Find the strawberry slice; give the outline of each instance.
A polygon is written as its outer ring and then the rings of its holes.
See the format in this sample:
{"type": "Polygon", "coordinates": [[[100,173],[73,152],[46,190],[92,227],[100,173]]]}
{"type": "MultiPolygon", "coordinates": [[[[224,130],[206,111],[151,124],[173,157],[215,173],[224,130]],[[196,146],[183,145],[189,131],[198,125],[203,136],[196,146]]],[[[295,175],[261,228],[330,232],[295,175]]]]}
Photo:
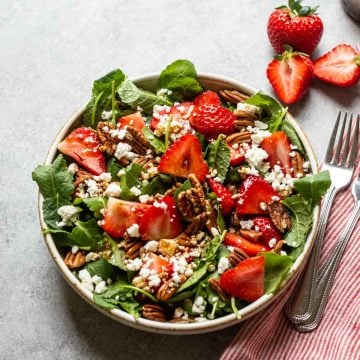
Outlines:
{"type": "Polygon", "coordinates": [[[274,190],[272,186],[264,180],[261,176],[256,176],[252,175],[248,176],[240,186],[239,191],[239,198],[236,210],[238,214],[267,214],[267,204],[272,200],[273,196],[280,197],[278,193],[274,190]]]}
{"type": "Polygon", "coordinates": [[[209,90],[207,91],[206,91],[197,96],[194,100],[194,105],[199,106],[206,104],[211,104],[215,106],[219,106],[221,105],[221,101],[219,95],[215,92],[209,90]]]}
{"type": "Polygon", "coordinates": [[[140,220],[144,213],[151,206],[145,204],[133,202],[126,201],[110,197],[107,202],[107,206],[104,213],[102,229],[111,236],[118,238],[123,237],[126,232],[128,228],[135,224],[140,225],[140,220]]]}
{"type": "Polygon", "coordinates": [[[290,153],[291,151],[290,142],[286,134],[282,131],[276,131],[269,137],[264,139],[261,143],[261,148],[265,150],[269,155],[266,161],[270,162],[271,166],[278,165],[283,169],[284,173],[288,174],[290,173],[291,163],[290,153]]]}
{"type": "Polygon", "coordinates": [[[122,129],[127,126],[130,126],[136,129],[141,133],[143,128],[144,126],[145,128],[145,123],[143,118],[140,112],[136,112],[136,113],[121,117],[118,121],[118,126],[121,130],[122,129]]]}
{"type": "Polygon", "coordinates": [[[340,44],[319,58],[314,63],[314,75],[318,78],[332,84],[342,87],[347,87],[355,85],[360,80],[360,53],[358,52],[351,46],[346,44],[340,44]]]}
{"type": "Polygon", "coordinates": [[[242,249],[249,257],[258,255],[259,252],[269,251],[270,249],[269,247],[260,243],[254,243],[246,239],[242,236],[238,234],[231,233],[227,233],[224,242],[225,245],[234,247],[242,249]]]}
{"type": "Polygon", "coordinates": [[[96,176],[106,171],[106,162],[104,153],[98,149],[101,144],[97,134],[94,130],[88,127],[81,127],[76,129],[61,142],[58,145],[58,150],[64,154],[71,157],[80,165],[96,176]]]}
{"type": "Polygon", "coordinates": [[[146,211],[141,219],[139,229],[142,239],[146,241],[153,240],[158,240],[162,238],[167,238],[171,239],[177,237],[182,231],[181,217],[176,208],[175,200],[170,196],[166,196],[160,201],[156,202],[146,211]]]}
{"type": "Polygon", "coordinates": [[[235,148],[232,146],[228,146],[230,150],[230,165],[233,167],[235,167],[240,165],[244,162],[245,158],[245,151],[243,147],[242,147],[240,143],[237,148],[235,148]]]}
{"type": "Polygon", "coordinates": [[[209,171],[207,163],[203,159],[200,141],[197,137],[191,134],[186,134],[181,137],[168,148],[162,157],[159,164],[158,169],[159,172],[183,178],[187,178],[191,174],[195,174],[200,182],[204,182],[206,175],[209,171]]]}
{"type": "Polygon", "coordinates": [[[284,46],[288,48],[282,55],[277,55],[273,61],[268,65],[267,72],[267,77],[280,100],[287,104],[291,104],[299,100],[307,91],[310,85],[313,72],[313,67],[309,56],[303,53],[293,52],[289,46],[284,46]]]}
{"type": "Polygon", "coordinates": [[[220,282],[221,288],[225,290],[229,294],[249,302],[254,301],[261,297],[264,293],[265,260],[263,256],[259,256],[242,260],[235,268],[225,271],[220,277],[220,282]]]}
{"type": "MultiPolygon", "coordinates": [[[[266,245],[269,246],[269,241],[273,240],[271,239],[276,239],[276,242],[282,239],[282,235],[279,232],[275,227],[269,218],[265,217],[257,217],[253,219],[253,221],[255,226],[255,230],[261,232],[260,240],[266,245]]],[[[271,247],[275,247],[274,246],[276,243],[271,246],[271,247]]]]}
{"type": "Polygon", "coordinates": [[[210,188],[221,200],[220,204],[222,212],[225,216],[231,214],[235,206],[235,202],[233,198],[232,199],[232,194],[230,190],[226,187],[220,183],[210,178],[209,177],[208,182],[210,188]]]}
{"type": "Polygon", "coordinates": [[[159,274],[163,272],[167,272],[169,274],[173,273],[172,272],[172,268],[173,268],[172,264],[159,256],[149,251],[148,255],[150,262],[149,260],[149,264],[148,269],[153,270],[158,274],[159,274]]]}

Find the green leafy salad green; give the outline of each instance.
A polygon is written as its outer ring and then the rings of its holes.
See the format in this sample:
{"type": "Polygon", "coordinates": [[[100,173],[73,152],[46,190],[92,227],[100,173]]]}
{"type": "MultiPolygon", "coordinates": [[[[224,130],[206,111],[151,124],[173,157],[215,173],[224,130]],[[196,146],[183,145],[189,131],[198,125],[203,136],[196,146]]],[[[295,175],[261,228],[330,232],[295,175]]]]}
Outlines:
{"type": "Polygon", "coordinates": [[[287,115],[287,109],[271,97],[260,92],[250,96],[230,88],[215,91],[202,87],[193,64],[187,60],[177,60],[165,68],[159,76],[157,87],[143,89],[133,82],[118,68],[94,82],[91,97],[82,116],[82,122],[58,144],[59,153],[50,165],[40,165],[31,173],[42,194],[42,213],[46,226],[43,233],[51,235],[64,258],[65,263],[87,291],[91,292],[95,303],[106,309],[120,309],[134,316],[156,321],[186,323],[210,320],[233,313],[240,318],[242,309],[265,294],[275,293],[289,275],[289,270],[302,252],[313,223],[313,212],[330,185],[329,172],[313,174],[305,148],[287,115]]]}

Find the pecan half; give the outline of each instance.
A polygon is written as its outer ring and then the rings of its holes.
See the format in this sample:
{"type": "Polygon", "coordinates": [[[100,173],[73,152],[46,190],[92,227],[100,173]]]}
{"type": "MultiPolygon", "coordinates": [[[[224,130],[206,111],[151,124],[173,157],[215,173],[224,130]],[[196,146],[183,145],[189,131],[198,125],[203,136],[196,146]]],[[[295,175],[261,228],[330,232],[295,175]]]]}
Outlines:
{"type": "Polygon", "coordinates": [[[189,247],[194,246],[192,242],[192,239],[187,234],[183,233],[176,238],[177,243],[181,246],[189,247]]]}
{"type": "Polygon", "coordinates": [[[167,311],[159,305],[153,304],[144,304],[142,310],[142,316],[147,319],[160,322],[166,322],[167,320],[167,311]]]}
{"type": "Polygon", "coordinates": [[[69,269],[73,269],[78,268],[82,266],[86,263],[85,257],[85,253],[83,251],[79,251],[75,253],[77,254],[73,254],[71,250],[70,250],[66,255],[64,259],[65,264],[67,265],[69,269]]]}
{"type": "Polygon", "coordinates": [[[152,150],[150,143],[147,140],[144,135],[135,128],[131,126],[127,126],[126,129],[126,133],[124,138],[124,142],[128,143],[132,147],[132,151],[140,155],[146,155],[148,150],[152,150]]]}
{"type": "Polygon", "coordinates": [[[133,259],[139,256],[140,254],[140,250],[144,244],[144,242],[139,239],[133,238],[134,239],[130,239],[123,244],[123,245],[125,252],[125,257],[131,259],[133,259]]]}
{"type": "Polygon", "coordinates": [[[225,89],[226,90],[221,90],[219,91],[219,95],[221,96],[224,101],[236,104],[240,102],[244,102],[249,96],[237,90],[233,90],[225,89]]]}
{"type": "Polygon", "coordinates": [[[236,130],[246,130],[248,126],[254,127],[255,125],[253,119],[247,118],[245,119],[237,120],[234,122],[234,126],[236,130]]]}
{"type": "Polygon", "coordinates": [[[208,282],[211,287],[219,296],[223,301],[228,302],[229,300],[229,298],[226,293],[222,288],[219,280],[214,278],[210,278],[208,281],[208,282]]]}
{"type": "Polygon", "coordinates": [[[244,119],[256,120],[258,118],[255,114],[248,112],[244,110],[239,110],[235,109],[233,113],[237,118],[244,119]]]}
{"type": "Polygon", "coordinates": [[[165,282],[165,283],[161,285],[156,294],[157,299],[161,301],[167,301],[177,290],[182,283],[186,280],[186,276],[182,274],[180,275],[179,276],[179,282],[177,285],[173,280],[169,280],[165,282]]]}
{"type": "Polygon", "coordinates": [[[217,216],[210,200],[206,200],[205,203],[205,207],[207,218],[208,218],[205,225],[206,225],[207,229],[212,236],[216,236],[213,233],[215,228],[217,232],[217,219],[216,221],[217,216]]]}
{"type": "Polygon", "coordinates": [[[76,188],[82,183],[86,180],[91,178],[94,176],[91,173],[81,168],[77,170],[75,174],[74,188],[76,188]]]}
{"type": "Polygon", "coordinates": [[[238,248],[234,248],[234,250],[228,255],[228,259],[232,267],[234,267],[236,266],[242,261],[249,257],[244,251],[238,248]]]}
{"type": "Polygon", "coordinates": [[[302,174],[300,175],[304,176],[304,170],[303,166],[304,162],[304,159],[302,155],[299,151],[295,151],[294,149],[293,153],[294,151],[295,156],[291,157],[291,164],[293,171],[294,176],[297,176],[297,174],[302,174]]]}
{"type": "Polygon", "coordinates": [[[190,224],[187,227],[184,232],[187,235],[193,235],[198,233],[206,224],[209,218],[209,217],[208,213],[204,212],[196,216],[192,219],[190,224]]]}
{"type": "Polygon", "coordinates": [[[243,143],[250,143],[251,141],[251,133],[248,131],[242,131],[235,133],[228,136],[226,139],[227,144],[230,145],[238,144],[243,143]]]}
{"type": "Polygon", "coordinates": [[[286,210],[285,206],[278,201],[273,201],[269,203],[268,204],[268,209],[270,217],[272,222],[279,231],[283,233],[287,230],[291,228],[292,224],[291,218],[290,214],[286,210]]]}
{"type": "Polygon", "coordinates": [[[100,142],[101,142],[100,151],[105,152],[109,155],[112,156],[115,152],[116,148],[116,144],[121,141],[120,140],[111,136],[110,131],[115,129],[111,122],[104,121],[100,121],[97,125],[97,132],[100,142]]]}
{"type": "Polygon", "coordinates": [[[240,235],[241,235],[246,239],[253,242],[258,242],[260,237],[262,234],[261,232],[254,230],[246,230],[240,229],[240,235]]]}

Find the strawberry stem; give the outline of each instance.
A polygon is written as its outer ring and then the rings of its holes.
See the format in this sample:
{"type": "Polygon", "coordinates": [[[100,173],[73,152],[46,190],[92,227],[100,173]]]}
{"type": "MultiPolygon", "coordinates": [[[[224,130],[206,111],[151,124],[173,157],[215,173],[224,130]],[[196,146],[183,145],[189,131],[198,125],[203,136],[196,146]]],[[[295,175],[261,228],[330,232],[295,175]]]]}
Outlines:
{"type": "Polygon", "coordinates": [[[309,6],[302,6],[301,4],[302,0],[289,0],[288,2],[288,6],[284,5],[278,7],[275,9],[288,9],[293,16],[308,16],[316,14],[319,7],[320,6],[316,6],[312,8],[309,6]]]}

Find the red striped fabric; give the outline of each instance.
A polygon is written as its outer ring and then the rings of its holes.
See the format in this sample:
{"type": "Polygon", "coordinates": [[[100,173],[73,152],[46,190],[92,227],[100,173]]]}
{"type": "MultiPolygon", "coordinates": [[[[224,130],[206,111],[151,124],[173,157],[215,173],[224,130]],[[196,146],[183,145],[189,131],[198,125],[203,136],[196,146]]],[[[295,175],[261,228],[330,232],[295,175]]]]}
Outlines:
{"type": "MultiPolygon", "coordinates": [[[[239,333],[222,355],[220,360],[231,360],[235,359],[246,360],[288,360],[360,360],[360,261],[359,257],[360,247],[360,220],[354,231],[343,256],[323,319],[318,328],[309,333],[299,333],[287,319],[283,311],[283,307],[292,290],[293,286],[278,302],[275,306],[271,306],[263,312],[241,324],[239,333]]],[[[354,205],[352,194],[348,189],[336,197],[330,216],[321,258],[321,263],[326,259],[338,238],[354,205]]],[[[360,174],[360,162],[358,162],[355,174],[360,174]]]]}

